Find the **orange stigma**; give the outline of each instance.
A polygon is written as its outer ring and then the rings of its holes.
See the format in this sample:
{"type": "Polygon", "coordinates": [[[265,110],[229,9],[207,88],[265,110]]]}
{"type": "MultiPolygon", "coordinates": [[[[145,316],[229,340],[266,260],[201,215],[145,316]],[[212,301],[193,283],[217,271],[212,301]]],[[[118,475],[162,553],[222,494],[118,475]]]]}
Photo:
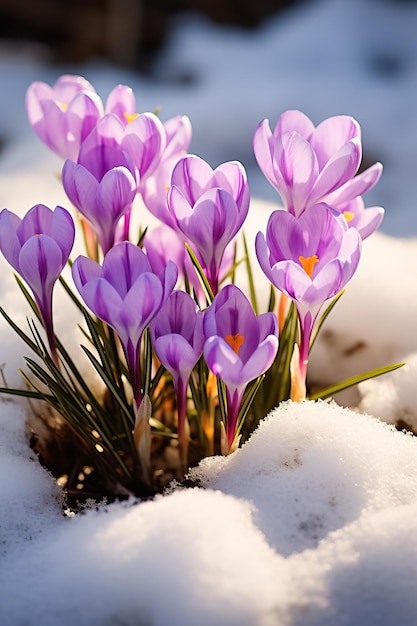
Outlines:
{"type": "Polygon", "coordinates": [[[244,342],[244,336],[243,336],[238,333],[234,335],[228,334],[225,338],[226,342],[230,345],[235,353],[238,354],[241,347],[244,342]]]}
{"type": "Polygon", "coordinates": [[[311,257],[307,257],[299,256],[299,260],[304,270],[308,275],[311,279],[314,269],[315,265],[319,260],[317,256],[318,255],[312,255],[311,257]]]}

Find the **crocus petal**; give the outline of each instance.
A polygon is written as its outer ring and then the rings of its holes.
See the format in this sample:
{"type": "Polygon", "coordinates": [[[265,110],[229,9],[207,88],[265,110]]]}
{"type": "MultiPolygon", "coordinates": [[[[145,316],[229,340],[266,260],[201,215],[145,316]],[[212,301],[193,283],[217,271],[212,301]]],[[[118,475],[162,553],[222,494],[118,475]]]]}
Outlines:
{"type": "Polygon", "coordinates": [[[19,257],[19,263],[20,273],[36,295],[41,299],[44,294],[51,294],[53,286],[58,277],[62,271],[65,261],[63,258],[61,249],[53,239],[47,235],[40,234],[39,236],[30,238],[22,247],[19,257]]]}
{"type": "Polygon", "coordinates": [[[168,297],[174,288],[178,278],[178,269],[173,261],[169,260],[164,273],[160,273],[159,277],[163,286],[164,298],[165,299],[168,297]]]}
{"type": "Polygon", "coordinates": [[[66,103],[70,102],[77,93],[84,91],[95,92],[93,85],[83,76],[70,74],[62,74],[54,84],[52,90],[56,97],[58,99],[66,103]]]}
{"type": "Polygon", "coordinates": [[[270,253],[266,241],[264,234],[262,232],[258,232],[255,239],[255,249],[257,258],[260,266],[267,278],[280,289],[273,279],[271,270],[270,253]]]}
{"type": "Polygon", "coordinates": [[[124,126],[120,119],[116,115],[110,114],[106,114],[99,120],[93,133],[89,135],[83,144],[82,148],[80,151],[80,159],[82,154],[87,153],[98,144],[108,145],[108,146],[113,147],[120,146],[120,144],[124,135],[124,126]]]}
{"type": "Polygon", "coordinates": [[[152,273],[144,273],[136,280],[125,297],[123,303],[123,308],[120,312],[119,323],[129,329],[129,334],[133,342],[138,341],[141,335],[146,327],[162,306],[164,299],[164,291],[159,278],[152,273]]]}
{"type": "Polygon", "coordinates": [[[180,115],[170,119],[164,123],[167,144],[163,156],[163,160],[168,159],[174,156],[180,157],[183,153],[187,151],[191,142],[192,136],[192,129],[191,122],[188,116],[184,115],[180,115]]]}
{"type": "Polygon", "coordinates": [[[7,209],[3,209],[0,214],[0,248],[2,253],[10,265],[18,272],[20,271],[19,266],[19,254],[22,247],[16,232],[22,220],[16,215],[7,209]]]}
{"type": "Polygon", "coordinates": [[[304,209],[308,198],[316,180],[318,173],[318,166],[316,156],[309,143],[302,136],[297,133],[293,133],[283,136],[283,142],[282,149],[274,153],[273,169],[277,179],[281,175],[285,184],[285,188],[278,189],[280,194],[289,202],[287,209],[292,213],[299,215],[304,209]]]}
{"type": "Polygon", "coordinates": [[[96,178],[84,167],[72,161],[67,160],[64,164],[62,171],[62,183],[65,191],[69,199],[84,216],[88,218],[88,207],[94,206],[99,184],[96,178]]]}
{"type": "Polygon", "coordinates": [[[240,379],[240,375],[243,365],[239,357],[223,338],[214,336],[208,338],[204,346],[204,358],[209,368],[214,374],[222,379],[225,383],[234,387],[242,389],[245,385],[240,379]]]}
{"type": "Polygon", "coordinates": [[[181,189],[187,200],[190,205],[194,205],[208,187],[213,178],[213,169],[202,159],[195,155],[188,155],[180,159],[174,168],[172,175],[171,184],[181,189]]]}
{"type": "Polygon", "coordinates": [[[151,266],[153,271],[158,274],[165,269],[169,258],[173,261],[180,270],[183,270],[186,256],[186,251],[182,234],[179,236],[178,231],[163,224],[155,228],[146,232],[144,243],[144,247],[151,266]]]}
{"type": "Polygon", "coordinates": [[[133,177],[129,170],[123,167],[116,167],[105,173],[100,183],[97,196],[97,209],[98,211],[97,218],[100,219],[100,211],[103,218],[107,215],[112,222],[119,219],[123,214],[132,204],[136,194],[136,185],[133,177]]]}
{"type": "Polygon", "coordinates": [[[105,112],[107,114],[115,114],[125,126],[128,122],[128,116],[135,114],[136,108],[136,101],[134,93],[132,89],[125,85],[120,84],[112,89],[106,101],[105,112]]]}
{"type": "Polygon", "coordinates": [[[21,245],[31,237],[36,236],[42,233],[51,236],[61,249],[63,256],[67,259],[71,251],[75,236],[75,229],[73,220],[69,212],[64,208],[57,206],[53,211],[43,204],[38,204],[31,208],[20,222],[17,229],[17,235],[21,245]]]}
{"type": "Polygon", "coordinates": [[[352,222],[349,222],[349,226],[357,229],[363,241],[379,228],[383,220],[385,212],[384,208],[377,206],[374,207],[368,207],[359,214],[353,218],[352,222]]]}
{"type": "Polygon", "coordinates": [[[129,153],[141,179],[151,174],[159,162],[166,144],[166,136],[164,126],[157,116],[151,113],[143,113],[133,120],[126,128],[125,134],[121,143],[121,147],[129,153]]]}
{"type": "Polygon", "coordinates": [[[204,316],[203,325],[204,332],[206,337],[214,335],[218,335],[224,338],[228,335],[233,335],[240,334],[244,340],[239,350],[239,357],[244,362],[258,346],[260,339],[257,319],[250,303],[246,296],[234,285],[227,285],[220,290],[211,306],[206,311],[204,316]]]}
{"type": "Polygon", "coordinates": [[[273,284],[281,291],[296,301],[304,301],[305,295],[310,289],[314,292],[314,286],[312,289],[312,280],[299,264],[291,260],[282,261],[274,265],[270,270],[270,274],[273,284]]]}
{"type": "MultiPolygon", "coordinates": [[[[55,95],[53,89],[47,84],[37,80],[30,85],[26,93],[26,97],[25,101],[26,105],[26,109],[30,124],[36,127],[43,117],[43,112],[42,103],[48,99],[55,100],[55,95]]],[[[44,126],[41,127],[41,132],[44,132],[44,126]]]]}
{"type": "Polygon", "coordinates": [[[153,337],[157,338],[162,335],[167,335],[173,333],[183,336],[191,345],[193,338],[197,322],[202,323],[202,316],[201,312],[197,307],[192,297],[187,293],[183,291],[174,291],[166,301],[153,322],[152,327],[153,337]]]}
{"type": "Polygon", "coordinates": [[[278,336],[278,321],[276,315],[269,312],[261,314],[256,317],[258,327],[260,342],[270,335],[278,336]]]}
{"type": "Polygon", "coordinates": [[[151,213],[166,225],[177,231],[176,221],[169,210],[168,206],[167,195],[170,184],[172,170],[177,161],[175,157],[168,159],[164,159],[160,164],[152,176],[148,177],[144,182],[141,188],[142,197],[145,205],[151,213]]]}
{"type": "Polygon", "coordinates": [[[177,186],[173,186],[168,190],[167,199],[167,204],[169,212],[177,228],[180,228],[179,225],[182,221],[187,219],[192,216],[193,208],[184,194],[177,186]]]}
{"type": "Polygon", "coordinates": [[[276,356],[278,348],[278,340],[277,336],[269,335],[265,339],[252,354],[248,360],[244,364],[240,373],[240,380],[248,383],[264,373],[270,368],[276,356]]]}
{"type": "Polygon", "coordinates": [[[359,138],[353,138],[340,149],[327,163],[319,175],[312,191],[309,197],[309,203],[314,204],[350,180],[357,172],[362,156],[361,144],[359,138]]]}
{"type": "Polygon", "coordinates": [[[79,292],[88,308],[98,317],[104,321],[115,330],[119,336],[123,344],[126,345],[129,338],[129,333],[127,328],[123,325],[119,324],[120,317],[120,313],[123,308],[123,301],[116,289],[107,281],[100,277],[92,279],[85,283],[79,292]]]}
{"type": "Polygon", "coordinates": [[[309,140],[315,129],[313,122],[302,112],[298,110],[288,110],[281,114],[274,129],[274,136],[281,136],[286,133],[296,132],[304,138],[304,139],[309,140]]]}
{"type": "Polygon", "coordinates": [[[80,293],[87,282],[92,280],[101,276],[101,269],[100,265],[90,258],[83,256],[78,256],[75,260],[71,268],[73,280],[76,287],[80,293]]]}
{"type": "Polygon", "coordinates": [[[326,202],[337,207],[365,193],[376,185],[382,175],[383,167],[381,163],[376,163],[362,172],[331,193],[326,196],[326,202]]]}
{"type": "Polygon", "coordinates": [[[314,130],[311,136],[310,141],[311,145],[317,156],[320,170],[324,168],[325,165],[340,148],[354,138],[361,139],[361,130],[359,124],[354,118],[344,115],[329,117],[321,122],[314,130]]]}
{"type": "Polygon", "coordinates": [[[163,365],[171,374],[176,381],[179,378],[187,382],[196,363],[201,353],[199,355],[184,337],[178,334],[169,334],[158,337],[153,343],[153,347],[156,355],[163,365]]]}
{"type": "Polygon", "coordinates": [[[269,120],[267,118],[258,124],[253,137],[253,150],[258,164],[263,173],[271,184],[276,188],[276,178],[274,169],[272,165],[273,156],[273,152],[271,148],[272,133],[269,124],[269,120]]]}
{"type": "Polygon", "coordinates": [[[186,208],[184,201],[172,188],[168,198],[171,210],[176,214],[178,226],[186,237],[190,239],[199,251],[206,267],[211,272],[218,271],[225,249],[237,232],[241,224],[238,208],[230,194],[221,189],[210,189],[198,200],[189,216],[180,218],[178,214],[186,208]],[[175,203],[177,199],[181,199],[179,203],[175,203]]]}
{"type": "Polygon", "coordinates": [[[75,235],[75,227],[73,219],[70,213],[65,209],[63,207],[57,206],[53,212],[51,228],[48,234],[58,243],[66,262],[71,252],[74,243],[75,235]]]}
{"type": "Polygon", "coordinates": [[[103,114],[103,108],[101,98],[94,92],[83,92],[78,93],[69,103],[67,109],[64,113],[67,121],[67,140],[70,140],[72,134],[79,147],[94,128],[103,114]]]}
{"type": "Polygon", "coordinates": [[[247,177],[245,169],[241,163],[237,161],[231,161],[222,164],[214,170],[214,174],[215,186],[227,190],[235,200],[241,214],[246,218],[249,207],[250,199],[250,191],[247,181],[247,177]]]}
{"type": "Polygon", "coordinates": [[[103,278],[114,285],[121,297],[124,298],[137,279],[144,273],[151,272],[151,267],[145,253],[140,248],[129,242],[122,242],[113,247],[105,256],[103,263],[102,274],[103,278]]]}

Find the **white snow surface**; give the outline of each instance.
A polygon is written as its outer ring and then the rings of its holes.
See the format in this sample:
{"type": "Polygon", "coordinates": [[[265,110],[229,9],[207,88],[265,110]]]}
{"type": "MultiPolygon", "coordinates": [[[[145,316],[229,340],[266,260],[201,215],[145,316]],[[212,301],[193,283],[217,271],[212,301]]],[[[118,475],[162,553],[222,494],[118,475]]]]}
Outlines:
{"type": "MultiPolygon", "coordinates": [[[[196,15],[180,15],[154,69],[156,78],[146,79],[133,72],[108,66],[99,59],[81,67],[52,67],[43,49],[0,45],[0,135],[6,142],[0,157],[0,204],[21,215],[36,203],[69,205],[56,175],[62,164],[34,137],[24,114],[24,93],[34,79],[52,83],[64,71],[86,75],[104,98],[116,83],[130,84],[136,92],[139,110],[152,110],[161,103],[163,120],[180,113],[189,114],[194,128],[192,150],[214,165],[237,158],[246,165],[254,197],[245,231],[251,241],[279,200],[257,168],[250,146],[256,123],[268,116],[272,125],[285,108],[300,108],[317,123],[331,115],[346,113],[355,116],[362,126],[364,151],[369,162],[382,161],[385,169],[381,182],[365,198],[368,205],[380,204],[387,210],[381,231],[366,241],[359,270],[327,321],[311,357],[309,377],[319,388],[366,370],[404,359],[408,365],[384,377],[368,381],[337,399],[351,408],[324,402],[286,403],[267,416],[250,440],[229,458],[209,458],[191,472],[202,488],[175,490],[152,501],[105,505],[68,518],[62,515],[61,492],[29,447],[25,424],[29,409],[26,403],[3,399],[0,404],[0,621],[4,626],[68,625],[218,626],[411,625],[417,622],[417,439],[389,425],[406,423],[417,431],[417,411],[414,393],[417,376],[416,186],[417,142],[417,73],[416,4],[371,0],[316,0],[269,20],[256,32],[219,27],[196,15]],[[178,79],[187,74],[197,79],[183,86],[178,79]]],[[[4,373],[10,386],[20,385],[25,348],[1,320],[0,337],[4,373]]],[[[1,305],[23,329],[27,312],[7,264],[0,258],[1,305]]],[[[58,288],[54,305],[58,335],[76,351],[75,314],[58,288]]],[[[267,300],[268,286],[259,269],[259,295],[267,300]]],[[[148,222],[145,211],[139,207],[141,221],[148,222]]]]}

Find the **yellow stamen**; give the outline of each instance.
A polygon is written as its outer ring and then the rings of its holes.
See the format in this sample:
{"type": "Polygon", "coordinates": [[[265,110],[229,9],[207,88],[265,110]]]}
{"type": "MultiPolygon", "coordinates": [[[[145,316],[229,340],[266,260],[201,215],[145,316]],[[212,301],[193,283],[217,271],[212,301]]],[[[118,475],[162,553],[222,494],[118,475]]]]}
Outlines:
{"type": "Polygon", "coordinates": [[[58,107],[64,112],[68,109],[68,104],[63,102],[57,102],[58,107]]]}
{"type": "Polygon", "coordinates": [[[225,338],[226,342],[230,345],[235,353],[238,354],[241,347],[244,342],[244,336],[243,336],[238,333],[234,335],[228,334],[225,338]]]}
{"type": "Polygon", "coordinates": [[[130,114],[128,112],[124,112],[124,116],[126,119],[128,124],[130,123],[138,117],[139,117],[139,115],[138,113],[130,114]]]}
{"type": "Polygon", "coordinates": [[[353,212],[349,211],[344,211],[343,214],[347,222],[349,223],[354,217],[355,216],[353,212]]]}
{"type": "Polygon", "coordinates": [[[311,257],[307,257],[299,256],[299,260],[304,270],[308,275],[311,279],[314,269],[315,265],[319,260],[317,256],[318,255],[312,255],[311,257]]]}

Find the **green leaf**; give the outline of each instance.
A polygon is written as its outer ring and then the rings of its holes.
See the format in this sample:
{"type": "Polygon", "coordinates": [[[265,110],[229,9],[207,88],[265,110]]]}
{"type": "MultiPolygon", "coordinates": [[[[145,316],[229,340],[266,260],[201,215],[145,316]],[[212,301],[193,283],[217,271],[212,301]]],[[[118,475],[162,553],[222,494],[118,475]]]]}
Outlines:
{"type": "Polygon", "coordinates": [[[205,292],[208,302],[211,303],[214,299],[214,295],[210,285],[198,260],[188,243],[185,243],[185,246],[194,267],[196,271],[201,284],[205,292]]]}
{"type": "Polygon", "coordinates": [[[271,285],[270,292],[270,296],[268,306],[268,312],[273,312],[275,308],[276,302],[276,297],[275,290],[273,285],[271,285]]]}
{"type": "Polygon", "coordinates": [[[17,334],[30,348],[34,352],[39,355],[38,346],[31,340],[29,336],[24,333],[12,320],[6,313],[3,308],[0,307],[0,313],[11,327],[17,334]]]}
{"type": "Polygon", "coordinates": [[[307,396],[309,400],[325,399],[330,397],[339,392],[366,380],[382,375],[395,370],[405,365],[405,362],[398,362],[400,363],[393,364],[366,372],[359,375],[348,378],[341,382],[326,388],[320,391],[307,396]]]}
{"type": "Polygon", "coordinates": [[[122,410],[123,413],[127,418],[132,425],[133,428],[134,424],[134,420],[131,412],[124,402],[120,394],[118,389],[115,384],[113,379],[110,377],[102,366],[92,353],[83,345],[82,348],[99,375],[115,399],[122,410]]]}
{"type": "MultiPolygon", "coordinates": [[[[43,400],[49,397],[37,391],[28,389],[29,390],[18,389],[6,387],[0,387],[0,394],[6,394],[40,400],[43,400]]],[[[51,398],[53,396],[48,396],[51,398]]]]}
{"type": "Polygon", "coordinates": [[[246,263],[247,273],[249,284],[250,299],[253,308],[256,315],[258,315],[258,308],[256,295],[256,291],[254,283],[253,274],[248,251],[247,241],[245,236],[243,233],[243,243],[245,255],[246,263]]]}
{"type": "Polygon", "coordinates": [[[225,425],[226,421],[228,409],[227,400],[226,387],[225,383],[221,379],[217,377],[217,381],[218,395],[220,410],[221,415],[221,419],[225,425]]]}
{"type": "Polygon", "coordinates": [[[14,277],[17,283],[25,298],[29,304],[32,310],[35,314],[38,319],[38,320],[42,321],[41,318],[39,310],[34,299],[20,278],[17,274],[14,274],[14,277]]]}
{"type": "Polygon", "coordinates": [[[148,230],[148,227],[146,227],[143,231],[140,228],[138,241],[137,243],[137,247],[142,248],[144,243],[145,238],[148,230]]]}
{"type": "Polygon", "coordinates": [[[236,436],[239,435],[247,415],[253,402],[255,397],[258,392],[265,377],[265,373],[256,379],[252,384],[248,386],[242,399],[241,405],[239,409],[238,418],[238,426],[236,432],[236,436]]]}

